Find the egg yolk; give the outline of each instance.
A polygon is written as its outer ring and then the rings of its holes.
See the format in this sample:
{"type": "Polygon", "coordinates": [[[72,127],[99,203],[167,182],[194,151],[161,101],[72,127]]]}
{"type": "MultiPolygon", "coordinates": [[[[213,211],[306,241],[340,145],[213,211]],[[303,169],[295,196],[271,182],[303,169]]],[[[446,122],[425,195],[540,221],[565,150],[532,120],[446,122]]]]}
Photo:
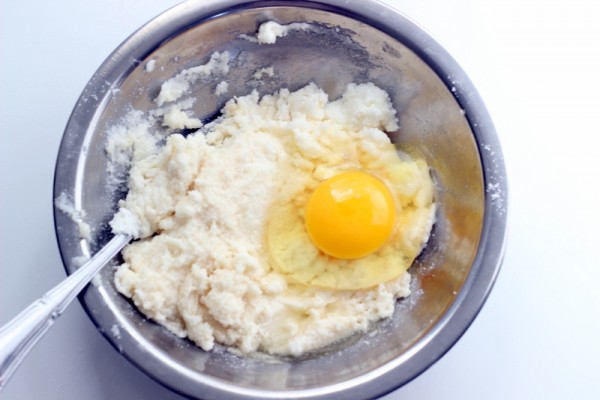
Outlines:
{"type": "Polygon", "coordinates": [[[315,246],[328,255],[343,259],[353,259],[366,256],[377,250],[386,243],[393,230],[396,215],[393,197],[389,190],[383,182],[371,175],[358,171],[350,171],[339,174],[320,183],[311,195],[307,204],[305,216],[305,224],[308,234],[315,246]]]}

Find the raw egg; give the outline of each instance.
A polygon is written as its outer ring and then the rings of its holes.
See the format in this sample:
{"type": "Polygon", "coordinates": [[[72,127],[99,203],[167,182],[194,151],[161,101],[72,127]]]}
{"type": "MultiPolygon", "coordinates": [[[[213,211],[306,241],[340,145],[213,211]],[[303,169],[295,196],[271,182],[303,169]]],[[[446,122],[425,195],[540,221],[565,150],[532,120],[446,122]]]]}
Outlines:
{"type": "Polygon", "coordinates": [[[341,171],[306,187],[304,192],[286,196],[273,204],[266,227],[266,241],[271,267],[294,283],[330,289],[347,290],[367,289],[397,278],[407,271],[425,244],[434,220],[435,208],[432,196],[432,187],[427,165],[421,160],[402,160],[396,157],[391,164],[377,170],[357,170],[341,171]]]}
{"type": "Polygon", "coordinates": [[[369,174],[359,171],[349,171],[337,175],[324,181],[317,187],[308,200],[305,217],[305,224],[308,234],[315,246],[328,255],[343,259],[353,259],[367,256],[380,248],[389,238],[392,232],[396,216],[394,200],[390,191],[382,181],[369,174]]]}

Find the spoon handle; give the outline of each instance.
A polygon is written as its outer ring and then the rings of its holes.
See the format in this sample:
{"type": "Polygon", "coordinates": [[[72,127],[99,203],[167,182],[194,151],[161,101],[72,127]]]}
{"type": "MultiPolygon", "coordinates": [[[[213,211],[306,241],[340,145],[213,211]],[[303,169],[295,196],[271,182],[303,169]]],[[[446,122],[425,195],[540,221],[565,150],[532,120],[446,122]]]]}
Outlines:
{"type": "Polygon", "coordinates": [[[23,311],[6,324],[0,328],[0,390],[2,389],[28,353],[37,342],[54,323],[72,301],[100,270],[110,260],[132,239],[129,235],[117,234],[94,256],[65,280],[30,305],[23,311]]]}

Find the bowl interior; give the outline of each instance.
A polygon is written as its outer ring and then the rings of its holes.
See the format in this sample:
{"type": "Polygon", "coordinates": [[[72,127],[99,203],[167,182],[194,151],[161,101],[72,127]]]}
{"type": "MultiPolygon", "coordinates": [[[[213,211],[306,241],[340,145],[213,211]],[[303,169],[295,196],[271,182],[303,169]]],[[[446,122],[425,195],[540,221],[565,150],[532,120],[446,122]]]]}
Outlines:
{"type": "MultiPolygon", "coordinates": [[[[412,296],[398,302],[393,318],[376,326],[372,332],[345,341],[328,353],[299,360],[282,360],[276,363],[241,358],[224,351],[204,352],[186,340],[178,338],[142,316],[130,301],[116,292],[113,282],[114,266],[104,269],[99,279],[80,297],[88,313],[117,349],[158,380],[179,391],[194,396],[212,396],[225,389],[237,397],[241,392],[307,390],[357,384],[395,368],[396,385],[413,377],[424,368],[410,363],[438,332],[463,287],[477,253],[484,217],[485,189],[480,154],[468,119],[446,81],[400,38],[395,38],[349,12],[323,6],[270,6],[259,3],[252,7],[233,7],[208,19],[208,9],[189,14],[184,23],[147,27],[163,37],[149,44],[135,58],[124,49],[118,50],[101,68],[84,92],[67,127],[57,163],[55,194],[65,192],[87,213],[86,220],[93,228],[93,244],[80,240],[73,222],[56,212],[57,236],[67,271],[76,269],[75,257],[92,253],[111,237],[108,225],[123,191],[108,189],[105,147],[106,131],[131,109],[148,110],[155,107],[153,101],[162,82],[184,69],[205,63],[212,52],[227,50],[235,57],[228,75],[229,91],[226,97],[249,94],[254,88],[264,95],[285,86],[294,91],[312,81],[325,90],[332,99],[338,97],[349,82],[372,82],[388,91],[399,114],[401,129],[391,135],[401,150],[427,159],[436,182],[437,220],[429,245],[410,270],[413,276],[412,296]],[[268,20],[286,23],[302,21],[314,24],[312,31],[295,31],[271,45],[260,45],[239,37],[241,33],[253,35],[261,23],[268,20]],[[257,69],[273,66],[274,76],[260,82],[251,77],[257,69]],[[156,67],[150,71],[145,65],[153,59],[156,67]]],[[[215,86],[222,78],[216,77],[194,85],[191,95],[198,98],[193,110],[200,116],[210,119],[224,105],[225,98],[214,95],[215,86]]],[[[134,35],[127,46],[134,49],[143,38],[134,35]]]]}

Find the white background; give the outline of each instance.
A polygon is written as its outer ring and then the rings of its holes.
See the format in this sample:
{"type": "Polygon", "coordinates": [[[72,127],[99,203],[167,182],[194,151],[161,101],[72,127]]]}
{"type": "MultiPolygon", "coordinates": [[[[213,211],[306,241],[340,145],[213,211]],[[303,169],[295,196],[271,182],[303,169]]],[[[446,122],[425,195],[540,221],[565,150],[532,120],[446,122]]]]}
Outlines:
{"type": "MultiPolygon", "coordinates": [[[[598,399],[600,368],[599,224],[600,176],[598,143],[600,107],[600,10],[595,1],[565,1],[387,0],[426,28],[462,65],[486,102],[502,142],[509,174],[510,196],[510,232],[505,262],[490,298],[471,328],[443,359],[410,383],[385,398],[389,399],[598,399]]],[[[94,71],[117,45],[145,22],[179,1],[175,0],[31,1],[0,1],[0,326],[65,277],[54,235],[52,212],[53,169],[62,132],[77,98],[94,71]]],[[[23,363],[0,397],[4,399],[178,399],[182,398],[148,378],[117,353],[97,331],[76,301],[23,363]]]]}

